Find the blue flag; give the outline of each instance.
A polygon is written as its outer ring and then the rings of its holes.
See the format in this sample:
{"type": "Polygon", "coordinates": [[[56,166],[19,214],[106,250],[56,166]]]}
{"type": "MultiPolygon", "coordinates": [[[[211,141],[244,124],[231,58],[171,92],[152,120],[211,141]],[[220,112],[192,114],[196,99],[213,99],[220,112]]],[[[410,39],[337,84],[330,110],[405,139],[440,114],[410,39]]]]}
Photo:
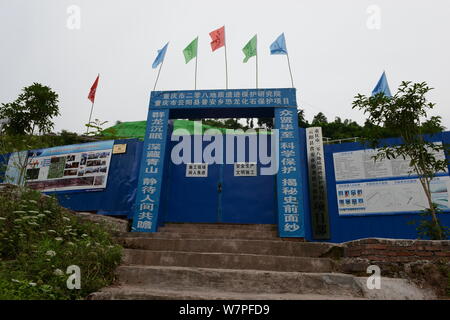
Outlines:
{"type": "Polygon", "coordinates": [[[158,65],[163,62],[167,49],[169,43],[167,43],[162,49],[158,50],[157,56],[152,65],[152,68],[157,68],[158,65]]]}
{"type": "Polygon", "coordinates": [[[377,84],[373,90],[372,92],[372,96],[374,96],[379,93],[381,92],[385,94],[384,95],[388,97],[392,97],[387,80],[385,72],[383,72],[383,73],[377,84]]]}
{"type": "Polygon", "coordinates": [[[270,51],[272,55],[276,54],[287,55],[287,51],[285,39],[284,34],[283,32],[271,45],[270,47],[270,51]]]}

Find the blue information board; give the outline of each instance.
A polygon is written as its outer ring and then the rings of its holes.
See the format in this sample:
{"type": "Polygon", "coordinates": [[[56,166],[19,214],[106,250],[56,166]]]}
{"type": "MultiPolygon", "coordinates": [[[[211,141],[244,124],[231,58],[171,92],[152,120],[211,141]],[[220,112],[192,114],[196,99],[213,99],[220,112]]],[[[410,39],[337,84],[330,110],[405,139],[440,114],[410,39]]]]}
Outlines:
{"type": "Polygon", "coordinates": [[[234,108],[239,107],[253,107],[257,108],[264,107],[289,107],[296,106],[296,96],[294,88],[279,88],[275,89],[241,89],[219,90],[199,90],[177,91],[154,91],[151,95],[150,108],[169,108],[173,109],[180,108],[205,108],[230,107],[234,108]]]}

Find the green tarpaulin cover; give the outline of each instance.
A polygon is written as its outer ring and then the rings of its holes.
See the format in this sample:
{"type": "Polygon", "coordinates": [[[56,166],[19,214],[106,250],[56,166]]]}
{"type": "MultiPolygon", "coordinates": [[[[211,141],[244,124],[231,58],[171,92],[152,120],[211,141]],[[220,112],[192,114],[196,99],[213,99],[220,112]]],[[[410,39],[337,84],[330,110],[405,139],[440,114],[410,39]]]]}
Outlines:
{"type": "MultiPolygon", "coordinates": [[[[113,126],[102,131],[102,136],[107,136],[119,138],[137,138],[144,139],[146,128],[146,121],[136,121],[132,122],[125,122],[117,124],[113,126]]],[[[194,121],[186,120],[174,120],[173,124],[174,126],[174,130],[181,129],[187,130],[190,134],[194,134],[194,121]]],[[[202,124],[202,133],[209,129],[215,129],[219,130],[223,133],[225,133],[226,128],[219,128],[204,124],[202,124]]],[[[266,133],[265,131],[261,130],[260,133],[266,133]]]]}

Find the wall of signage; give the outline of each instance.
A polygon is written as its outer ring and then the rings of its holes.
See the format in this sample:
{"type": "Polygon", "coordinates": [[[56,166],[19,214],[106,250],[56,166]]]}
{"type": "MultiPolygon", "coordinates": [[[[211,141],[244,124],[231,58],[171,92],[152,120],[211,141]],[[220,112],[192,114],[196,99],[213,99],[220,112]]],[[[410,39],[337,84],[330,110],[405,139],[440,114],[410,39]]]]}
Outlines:
{"type": "MultiPolygon", "coordinates": [[[[336,183],[336,187],[339,215],[383,214],[388,213],[420,212],[429,206],[418,177],[411,174],[411,170],[408,159],[387,159],[375,162],[372,157],[377,153],[375,149],[334,153],[333,155],[336,183]]],[[[431,183],[433,201],[443,210],[450,210],[449,199],[450,179],[447,172],[441,172],[431,183]]],[[[438,158],[444,159],[446,155],[442,152],[435,155],[438,158]]]]}
{"type": "Polygon", "coordinates": [[[42,191],[61,191],[106,188],[107,180],[114,140],[105,141],[83,144],[65,146],[29,151],[28,156],[28,161],[26,169],[26,185],[31,188],[42,191]]]}

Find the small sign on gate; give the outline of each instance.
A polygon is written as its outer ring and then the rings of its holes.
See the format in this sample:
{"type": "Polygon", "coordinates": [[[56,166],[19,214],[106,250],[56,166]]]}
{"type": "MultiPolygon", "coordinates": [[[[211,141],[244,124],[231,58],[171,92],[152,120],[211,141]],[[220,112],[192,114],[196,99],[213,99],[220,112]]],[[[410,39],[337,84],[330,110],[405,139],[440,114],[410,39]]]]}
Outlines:
{"type": "Polygon", "coordinates": [[[186,166],[186,177],[207,177],[208,175],[208,164],[202,163],[188,163],[186,166]]]}
{"type": "Polygon", "coordinates": [[[115,144],[113,147],[113,154],[121,154],[126,153],[126,150],[127,144],[115,144]]]}
{"type": "Polygon", "coordinates": [[[256,162],[236,162],[238,163],[234,163],[234,176],[257,176],[257,166],[256,162]]]}

